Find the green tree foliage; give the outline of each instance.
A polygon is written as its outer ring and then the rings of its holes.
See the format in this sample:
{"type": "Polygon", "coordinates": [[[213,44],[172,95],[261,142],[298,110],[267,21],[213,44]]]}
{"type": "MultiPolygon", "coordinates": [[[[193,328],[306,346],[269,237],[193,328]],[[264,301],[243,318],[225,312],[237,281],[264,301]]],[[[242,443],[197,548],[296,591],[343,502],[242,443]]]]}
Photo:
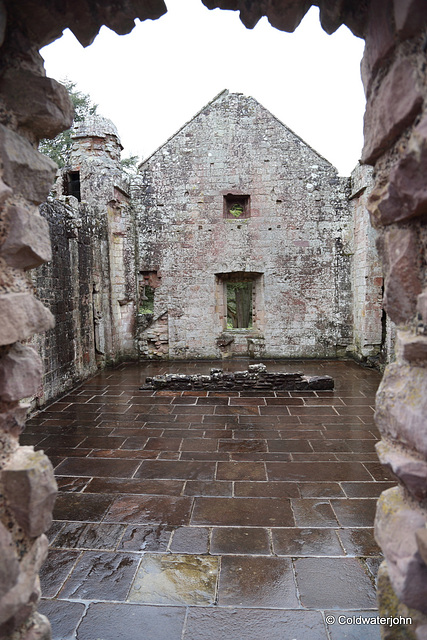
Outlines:
{"type": "Polygon", "coordinates": [[[140,162],[140,159],[138,155],[130,155],[129,157],[121,159],[121,166],[124,172],[129,175],[133,175],[137,173],[138,166],[140,162]]]}
{"type": "Polygon", "coordinates": [[[252,328],[252,282],[233,282],[227,284],[227,328],[252,328]]]}
{"type": "MultiPolygon", "coordinates": [[[[41,139],[39,146],[39,151],[53,160],[59,167],[63,167],[67,163],[71,149],[72,144],[71,135],[71,128],[61,133],[51,140],[47,139],[41,139]]],[[[83,120],[89,115],[93,115],[97,113],[97,105],[93,103],[90,96],[78,90],[75,82],[66,79],[60,82],[64,85],[68,92],[74,108],[74,122],[78,122],[83,120]]]]}

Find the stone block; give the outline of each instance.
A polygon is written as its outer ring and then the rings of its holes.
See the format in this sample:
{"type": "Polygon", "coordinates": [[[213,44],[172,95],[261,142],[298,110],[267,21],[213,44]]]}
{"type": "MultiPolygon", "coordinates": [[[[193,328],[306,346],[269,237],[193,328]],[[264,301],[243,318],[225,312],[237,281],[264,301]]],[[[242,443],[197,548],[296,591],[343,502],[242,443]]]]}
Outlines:
{"type": "Polygon", "coordinates": [[[3,470],[1,475],[4,488],[4,494],[10,509],[19,524],[29,536],[35,537],[40,535],[49,528],[52,520],[52,512],[57,492],[57,486],[54,477],[52,464],[42,451],[34,452],[33,447],[20,447],[10,458],[7,465],[3,470]]]}
{"type": "Polygon", "coordinates": [[[52,637],[51,632],[51,626],[49,621],[45,616],[35,612],[27,623],[27,630],[25,634],[21,636],[20,640],[51,640],[52,637]]]}
{"type": "Polygon", "coordinates": [[[371,83],[380,65],[391,52],[395,45],[394,34],[394,29],[392,21],[392,0],[373,0],[369,6],[367,23],[365,37],[365,49],[361,65],[362,77],[366,93],[368,96],[371,83]]]}
{"type": "Polygon", "coordinates": [[[43,370],[43,365],[41,359],[34,349],[16,342],[9,351],[4,356],[0,358],[0,397],[2,401],[13,402],[29,397],[35,394],[40,384],[43,370]]]}
{"type": "Polygon", "coordinates": [[[427,213],[427,188],[425,177],[427,170],[427,117],[425,117],[413,131],[408,143],[407,151],[391,170],[388,184],[376,187],[370,195],[368,205],[372,218],[373,224],[387,225],[392,223],[409,219],[427,213]]]}
{"type": "Polygon", "coordinates": [[[27,339],[34,334],[54,327],[54,318],[51,312],[38,301],[31,293],[10,293],[8,294],[0,295],[0,315],[3,320],[0,327],[0,345],[12,344],[15,342],[27,339]]]}
{"type": "Polygon", "coordinates": [[[20,571],[17,582],[0,600],[0,634],[8,621],[11,621],[12,631],[14,630],[15,626],[14,620],[18,621],[21,619],[20,612],[28,609],[28,605],[39,584],[38,579],[38,573],[47,556],[48,546],[48,540],[44,534],[36,539],[32,545],[22,550],[22,554],[20,564],[20,571]]]}
{"type": "Polygon", "coordinates": [[[427,368],[394,363],[387,366],[377,394],[375,420],[377,425],[383,436],[412,449],[427,459],[427,432],[426,428],[427,402],[427,368]]]}
{"type": "Polygon", "coordinates": [[[424,563],[427,565],[427,530],[425,527],[420,529],[416,530],[415,535],[419,553],[424,563]]]}
{"type": "Polygon", "coordinates": [[[378,157],[393,144],[406,127],[410,125],[420,111],[423,103],[422,93],[417,85],[414,69],[409,59],[403,59],[395,62],[381,83],[377,91],[371,93],[368,99],[364,120],[364,135],[365,143],[362,153],[362,161],[367,164],[374,164],[378,157]]]}
{"type": "Polygon", "coordinates": [[[406,487],[409,492],[418,500],[424,500],[427,496],[427,462],[416,457],[409,452],[400,449],[381,440],[376,446],[376,450],[380,459],[381,463],[387,465],[406,487]]]}
{"type": "MultiPolygon", "coordinates": [[[[6,439],[14,451],[18,446],[18,439],[24,428],[27,415],[30,405],[25,403],[3,403],[0,415],[0,435],[7,434],[6,439]]],[[[3,441],[0,448],[4,447],[4,441],[3,441]]],[[[5,452],[3,448],[2,453],[5,452]]]]}
{"type": "Polygon", "coordinates": [[[34,268],[52,259],[48,222],[40,216],[35,207],[32,211],[21,205],[12,205],[7,208],[7,213],[9,225],[8,234],[3,244],[0,248],[0,254],[10,266],[22,269],[29,269],[34,268]]]}
{"type": "Polygon", "coordinates": [[[35,75],[32,71],[21,68],[9,68],[2,77],[0,83],[0,90],[8,108],[12,110],[20,126],[30,129],[38,138],[52,138],[62,131],[71,127],[73,120],[73,107],[66,89],[58,82],[45,76],[35,75]],[[27,100],[30,95],[32,100],[27,100]]]}
{"type": "Polygon", "coordinates": [[[393,322],[398,325],[410,322],[416,314],[417,298],[421,291],[420,271],[421,251],[418,241],[416,230],[412,228],[391,228],[386,230],[377,245],[386,268],[385,289],[383,303],[384,308],[393,322]]]}
{"type": "Polygon", "coordinates": [[[398,333],[397,348],[397,352],[399,359],[400,359],[417,364],[427,364],[427,336],[409,334],[402,331],[398,333]]]}
{"type": "Polygon", "coordinates": [[[427,614],[427,568],[418,553],[418,548],[415,533],[417,529],[424,527],[426,519],[426,514],[409,504],[401,487],[395,487],[382,493],[378,502],[375,521],[375,537],[383,552],[387,563],[391,584],[399,599],[403,601],[407,606],[427,614]]]}
{"type": "Polygon", "coordinates": [[[12,537],[8,530],[0,522],[0,555],[1,559],[0,566],[0,602],[4,595],[16,585],[19,574],[19,563],[12,537]]]}
{"type": "Polygon", "coordinates": [[[381,628],[381,640],[416,640],[412,630],[414,625],[410,624],[409,626],[405,624],[405,619],[410,619],[414,622],[425,618],[419,612],[409,608],[399,601],[392,587],[390,580],[386,561],[383,561],[378,570],[376,582],[377,588],[378,614],[384,618],[398,618],[400,623],[392,625],[383,625],[381,628]]]}
{"type": "Polygon", "coordinates": [[[45,200],[55,177],[57,166],[52,160],[41,154],[24,138],[0,124],[0,154],[3,166],[3,181],[14,190],[15,195],[20,194],[35,204],[39,204],[45,200]]]}
{"type": "Polygon", "coordinates": [[[408,38],[421,32],[424,28],[427,21],[427,6],[424,0],[394,0],[394,15],[396,31],[400,38],[408,38]]]}
{"type": "Polygon", "coordinates": [[[0,206],[4,206],[3,205],[7,198],[11,196],[12,194],[12,189],[9,187],[0,179],[0,206]]]}
{"type": "Polygon", "coordinates": [[[417,311],[421,318],[424,324],[427,325],[427,291],[425,291],[419,295],[417,299],[417,311]]]}

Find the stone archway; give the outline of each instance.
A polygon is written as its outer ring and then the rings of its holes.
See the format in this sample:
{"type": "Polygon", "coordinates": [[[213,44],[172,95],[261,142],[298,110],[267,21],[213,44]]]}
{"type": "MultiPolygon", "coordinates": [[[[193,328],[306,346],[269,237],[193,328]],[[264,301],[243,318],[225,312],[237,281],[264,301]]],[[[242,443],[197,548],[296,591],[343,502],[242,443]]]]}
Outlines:
{"type": "MultiPolygon", "coordinates": [[[[38,140],[69,127],[72,119],[70,103],[61,85],[45,77],[38,49],[59,37],[64,28],[69,27],[84,46],[90,45],[103,23],[121,35],[133,30],[134,19],[156,19],[166,11],[162,0],[124,0],[119,3],[80,0],[60,7],[52,0],[37,3],[27,0],[15,4],[12,0],[0,3],[0,30],[2,50],[0,151],[2,164],[0,195],[2,224],[0,313],[2,317],[0,375],[1,412],[0,435],[1,484],[0,525],[0,636],[20,638],[50,638],[48,621],[35,612],[39,596],[37,573],[46,554],[47,541],[43,533],[49,525],[55,492],[52,468],[44,455],[18,445],[27,409],[19,401],[32,395],[40,384],[41,364],[35,352],[21,342],[53,325],[53,317],[34,296],[24,272],[50,259],[48,229],[36,209],[45,198],[54,177],[55,166],[36,151],[38,140]]],[[[425,499],[427,492],[427,447],[425,438],[427,371],[427,340],[426,235],[427,192],[424,178],[427,165],[427,132],[425,66],[427,8],[422,0],[372,0],[361,3],[356,1],[320,0],[320,20],[325,31],[331,33],[343,23],[367,42],[361,70],[367,97],[363,162],[375,166],[375,187],[370,199],[371,220],[380,233],[380,250],[385,269],[385,309],[398,326],[397,361],[387,368],[377,399],[377,423],[384,438],[378,449],[381,461],[391,466],[400,484],[380,498],[376,522],[377,538],[388,562],[380,577],[380,606],[389,588],[389,580],[398,598],[407,606],[427,615],[427,545],[425,499]]],[[[242,20],[249,29],[265,14],[274,27],[293,32],[312,3],[301,0],[249,3],[242,0],[206,0],[207,7],[240,10],[242,20]]],[[[427,624],[421,615],[416,637],[427,638],[427,624]]]]}

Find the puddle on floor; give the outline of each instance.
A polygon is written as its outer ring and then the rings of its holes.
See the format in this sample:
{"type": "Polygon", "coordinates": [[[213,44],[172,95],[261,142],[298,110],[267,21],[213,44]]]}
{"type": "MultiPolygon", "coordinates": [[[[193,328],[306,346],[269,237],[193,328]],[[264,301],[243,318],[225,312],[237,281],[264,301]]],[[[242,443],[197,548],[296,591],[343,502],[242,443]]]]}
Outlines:
{"type": "Polygon", "coordinates": [[[219,567],[219,559],[204,556],[186,555],[155,555],[148,554],[143,557],[127,600],[133,602],[155,604],[178,604],[199,605],[214,604],[216,595],[216,589],[219,567]]]}

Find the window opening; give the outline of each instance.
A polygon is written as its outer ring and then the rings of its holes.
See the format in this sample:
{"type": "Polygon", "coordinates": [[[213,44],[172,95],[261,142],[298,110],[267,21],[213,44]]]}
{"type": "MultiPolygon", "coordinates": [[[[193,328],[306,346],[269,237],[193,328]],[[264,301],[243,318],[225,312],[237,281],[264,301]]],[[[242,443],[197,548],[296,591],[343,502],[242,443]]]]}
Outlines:
{"type": "Polygon", "coordinates": [[[245,282],[229,282],[226,284],[227,292],[227,329],[244,328],[253,328],[252,318],[253,294],[253,281],[247,281],[245,282]]]}
{"type": "Polygon", "coordinates": [[[80,178],[80,171],[70,171],[65,174],[64,181],[64,195],[72,196],[76,197],[79,202],[81,201],[80,178]]]}
{"type": "Polygon", "coordinates": [[[154,297],[155,289],[148,284],[144,284],[141,288],[140,305],[140,313],[145,314],[152,314],[154,311],[154,297]]]}
{"type": "Polygon", "coordinates": [[[154,314],[155,290],[161,283],[161,278],[158,274],[157,269],[152,271],[140,271],[139,278],[139,314],[154,314]]]}
{"type": "Polygon", "coordinates": [[[233,219],[238,220],[248,218],[250,217],[250,197],[247,195],[238,195],[228,194],[224,196],[224,217],[228,219],[233,219]]]}

